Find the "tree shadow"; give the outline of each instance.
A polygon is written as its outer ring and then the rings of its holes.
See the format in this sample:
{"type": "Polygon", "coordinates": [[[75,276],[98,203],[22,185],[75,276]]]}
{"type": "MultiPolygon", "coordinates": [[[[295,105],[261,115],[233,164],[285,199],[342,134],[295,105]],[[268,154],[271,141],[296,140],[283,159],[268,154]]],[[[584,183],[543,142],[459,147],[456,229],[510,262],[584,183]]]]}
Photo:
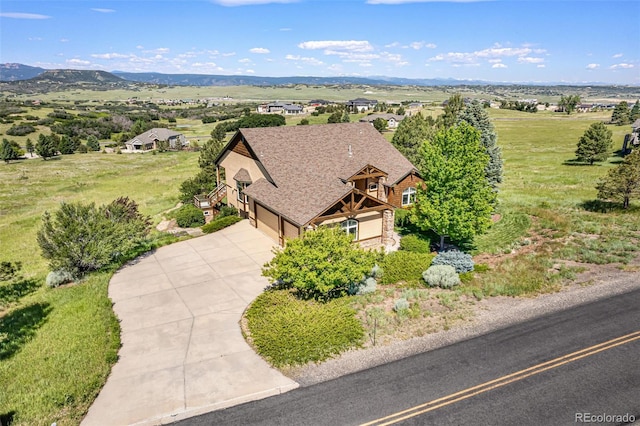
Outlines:
{"type": "Polygon", "coordinates": [[[0,413],[0,426],[10,426],[13,422],[13,420],[16,414],[16,411],[12,410],[4,413],[0,413]]]}
{"type": "Polygon", "coordinates": [[[0,361],[12,357],[35,333],[45,322],[48,315],[52,309],[48,303],[36,303],[12,311],[0,319],[0,361]]]}
{"type": "Polygon", "coordinates": [[[584,201],[578,206],[585,210],[590,212],[601,213],[607,213],[613,210],[618,207],[618,203],[596,199],[584,201]]]}
{"type": "Polygon", "coordinates": [[[5,307],[10,304],[18,301],[22,298],[36,291],[41,285],[37,280],[31,279],[21,279],[16,281],[0,285],[0,307],[5,307]]]}
{"type": "Polygon", "coordinates": [[[588,162],[576,159],[571,159],[569,160],[565,160],[562,164],[566,166],[594,166],[597,164],[591,164],[588,162]]]}

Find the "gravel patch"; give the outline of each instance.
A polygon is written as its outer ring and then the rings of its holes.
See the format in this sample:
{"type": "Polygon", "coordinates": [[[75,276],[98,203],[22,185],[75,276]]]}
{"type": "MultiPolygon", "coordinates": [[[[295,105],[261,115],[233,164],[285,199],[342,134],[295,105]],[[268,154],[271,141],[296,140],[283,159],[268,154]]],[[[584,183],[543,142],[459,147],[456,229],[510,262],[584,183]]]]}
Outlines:
{"type": "MultiPolygon", "coordinates": [[[[320,364],[310,364],[300,367],[289,369],[283,372],[302,386],[307,386],[380,365],[416,354],[432,350],[541,316],[640,288],[640,272],[624,272],[611,267],[601,269],[598,273],[589,272],[587,284],[575,284],[565,287],[559,292],[528,298],[495,297],[482,300],[475,305],[473,317],[469,320],[454,326],[448,330],[402,341],[396,341],[387,345],[358,350],[352,350],[320,364]]],[[[579,277],[577,282],[585,282],[579,277]]]]}

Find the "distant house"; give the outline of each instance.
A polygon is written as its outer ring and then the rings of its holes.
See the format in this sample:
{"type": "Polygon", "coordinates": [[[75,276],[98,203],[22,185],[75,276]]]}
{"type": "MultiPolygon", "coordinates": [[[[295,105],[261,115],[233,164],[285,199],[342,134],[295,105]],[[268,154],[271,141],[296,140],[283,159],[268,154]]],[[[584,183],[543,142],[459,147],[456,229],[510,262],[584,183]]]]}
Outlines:
{"type": "Polygon", "coordinates": [[[346,102],[346,107],[351,111],[355,111],[362,112],[367,111],[371,109],[374,109],[378,102],[377,100],[371,100],[363,98],[355,98],[357,99],[350,100],[346,102]]]}
{"type": "Polygon", "coordinates": [[[384,119],[387,123],[387,127],[391,129],[397,128],[399,124],[405,117],[404,115],[400,115],[385,113],[380,114],[371,114],[364,117],[359,120],[361,122],[367,122],[371,124],[378,118],[384,119]]]}
{"type": "Polygon", "coordinates": [[[275,102],[264,105],[259,105],[257,111],[260,113],[268,113],[270,114],[279,113],[287,115],[293,115],[302,114],[304,111],[303,106],[294,104],[281,102],[275,102]]]}
{"type": "MultiPolygon", "coordinates": [[[[216,205],[224,200],[238,209],[241,216],[249,218],[251,223],[281,245],[285,244],[286,239],[295,238],[318,226],[337,226],[353,236],[360,245],[372,247],[393,244],[394,209],[411,206],[415,201],[416,185],[422,181],[416,168],[377,131],[367,123],[339,123],[333,124],[239,129],[216,160],[218,187],[206,196],[209,205],[216,205]]],[[[193,200],[197,206],[202,199],[193,200]]]]}
{"type": "Polygon", "coordinates": [[[634,149],[638,148],[640,145],[640,119],[637,119],[632,125],[632,133],[626,134],[624,140],[622,148],[622,154],[625,155],[629,154],[634,149]]]}
{"type": "Polygon", "coordinates": [[[158,143],[162,141],[168,143],[168,148],[173,149],[180,149],[189,144],[183,134],[174,131],[166,128],[153,128],[125,142],[126,150],[132,152],[142,152],[157,149],[158,143]]]}
{"type": "Polygon", "coordinates": [[[321,106],[325,106],[331,104],[332,102],[327,100],[319,99],[316,99],[309,101],[309,106],[316,107],[321,106]]]}

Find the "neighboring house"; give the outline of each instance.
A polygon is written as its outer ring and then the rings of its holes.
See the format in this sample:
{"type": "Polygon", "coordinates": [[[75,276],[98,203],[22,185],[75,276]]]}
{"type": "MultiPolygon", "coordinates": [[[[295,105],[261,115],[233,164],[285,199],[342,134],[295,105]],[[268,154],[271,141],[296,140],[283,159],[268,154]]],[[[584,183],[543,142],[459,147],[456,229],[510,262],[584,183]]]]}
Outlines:
{"type": "Polygon", "coordinates": [[[347,105],[348,110],[352,111],[356,110],[361,113],[370,109],[374,109],[378,102],[377,100],[371,100],[363,98],[358,98],[356,99],[350,100],[346,102],[346,107],[347,105]]]}
{"type": "Polygon", "coordinates": [[[334,102],[326,100],[320,99],[315,99],[310,101],[309,101],[308,105],[312,107],[325,106],[330,104],[334,102]]]}
{"type": "Polygon", "coordinates": [[[629,154],[634,149],[640,147],[640,119],[637,119],[632,125],[632,133],[626,134],[624,140],[622,148],[622,154],[625,155],[629,154]]]}
{"type": "Polygon", "coordinates": [[[340,226],[363,246],[393,245],[394,209],[411,205],[415,200],[416,184],[422,181],[415,167],[404,157],[372,126],[366,123],[340,123],[336,124],[240,129],[233,137],[216,160],[218,186],[209,196],[212,206],[226,198],[228,204],[235,206],[243,217],[249,218],[251,224],[264,232],[281,245],[288,239],[300,236],[304,231],[322,225],[340,226]]]}
{"type": "Polygon", "coordinates": [[[136,136],[125,143],[127,151],[139,152],[157,149],[158,142],[163,141],[168,143],[168,148],[173,149],[180,149],[183,147],[189,145],[184,135],[166,128],[154,128],[136,136]]]}
{"type": "Polygon", "coordinates": [[[380,118],[384,119],[387,123],[387,128],[394,129],[398,127],[400,121],[402,121],[405,117],[404,115],[400,115],[384,113],[382,114],[372,114],[364,117],[359,120],[361,122],[367,122],[373,125],[373,123],[376,119],[380,118]]]}
{"type": "Polygon", "coordinates": [[[257,111],[260,113],[282,113],[286,115],[291,115],[302,114],[304,111],[302,106],[294,104],[288,103],[279,102],[275,102],[264,105],[259,105],[257,111]]]}

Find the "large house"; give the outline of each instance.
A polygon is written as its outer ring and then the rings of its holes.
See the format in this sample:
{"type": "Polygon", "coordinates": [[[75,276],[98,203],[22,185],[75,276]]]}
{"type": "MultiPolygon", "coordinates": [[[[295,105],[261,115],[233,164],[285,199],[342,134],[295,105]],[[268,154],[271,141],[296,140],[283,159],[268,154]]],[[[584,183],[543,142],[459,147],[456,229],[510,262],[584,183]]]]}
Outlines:
{"type": "Polygon", "coordinates": [[[378,100],[371,100],[364,98],[355,98],[357,99],[350,100],[345,103],[346,107],[351,111],[355,112],[356,111],[360,113],[375,108],[378,103],[378,100]]]}
{"type": "Polygon", "coordinates": [[[186,137],[182,134],[166,128],[153,128],[125,142],[126,151],[139,152],[157,149],[159,142],[167,142],[167,148],[174,149],[180,149],[187,145],[186,137]]]}
{"type": "Polygon", "coordinates": [[[321,225],[340,226],[363,246],[371,247],[393,244],[394,209],[410,206],[415,200],[416,184],[422,181],[416,168],[369,123],[341,123],[336,124],[240,129],[233,137],[216,160],[218,186],[209,196],[209,204],[214,205],[226,198],[228,204],[235,206],[243,217],[247,217],[253,225],[282,245],[287,239],[299,237],[304,231],[321,225]]]}
{"type": "Polygon", "coordinates": [[[371,114],[364,117],[359,120],[361,122],[366,122],[372,124],[375,120],[379,118],[385,120],[388,128],[393,129],[397,128],[399,124],[405,117],[404,115],[400,115],[387,113],[383,113],[379,114],[371,114]]]}
{"type": "Polygon", "coordinates": [[[258,113],[279,113],[287,115],[295,115],[304,113],[303,106],[294,104],[281,102],[274,102],[264,105],[260,105],[256,108],[258,113]]]}

